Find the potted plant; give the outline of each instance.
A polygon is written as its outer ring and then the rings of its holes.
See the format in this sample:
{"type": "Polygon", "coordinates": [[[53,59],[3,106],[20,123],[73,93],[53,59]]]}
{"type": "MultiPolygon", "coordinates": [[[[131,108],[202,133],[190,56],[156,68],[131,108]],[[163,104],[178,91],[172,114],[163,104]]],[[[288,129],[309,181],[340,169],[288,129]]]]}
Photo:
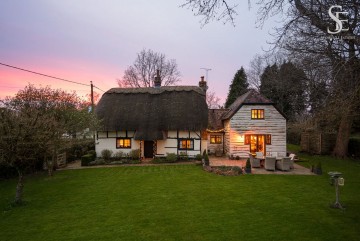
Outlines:
{"type": "Polygon", "coordinates": [[[246,162],[245,169],[245,173],[251,173],[251,168],[250,159],[248,158],[246,162]]]}
{"type": "Polygon", "coordinates": [[[207,152],[204,157],[204,164],[205,166],[209,166],[209,158],[207,152]]]}
{"type": "Polygon", "coordinates": [[[322,169],[321,162],[319,161],[314,168],[314,173],[318,175],[322,175],[322,169]]]}

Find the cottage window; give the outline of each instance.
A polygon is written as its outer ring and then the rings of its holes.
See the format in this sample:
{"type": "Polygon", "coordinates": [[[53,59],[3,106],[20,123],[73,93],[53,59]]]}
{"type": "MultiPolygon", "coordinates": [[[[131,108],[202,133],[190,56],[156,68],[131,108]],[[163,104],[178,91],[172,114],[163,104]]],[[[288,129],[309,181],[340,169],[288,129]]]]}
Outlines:
{"type": "Polygon", "coordinates": [[[250,139],[251,135],[245,135],[245,140],[244,144],[246,145],[250,144],[250,139]]]}
{"type": "Polygon", "coordinates": [[[222,137],[218,135],[210,135],[210,143],[213,144],[221,144],[222,142],[222,137]]]}
{"type": "Polygon", "coordinates": [[[192,139],[180,139],[179,142],[179,149],[182,150],[193,150],[194,148],[194,140],[192,139]]]}
{"type": "Polygon", "coordinates": [[[117,138],[116,141],[116,148],[131,148],[131,139],[129,138],[117,138]]]}
{"type": "Polygon", "coordinates": [[[271,136],[272,135],[268,134],[266,135],[265,136],[265,143],[269,145],[271,145],[271,136]]]}
{"type": "Polygon", "coordinates": [[[264,119],[264,109],[252,109],[251,112],[251,119],[264,119]]]}

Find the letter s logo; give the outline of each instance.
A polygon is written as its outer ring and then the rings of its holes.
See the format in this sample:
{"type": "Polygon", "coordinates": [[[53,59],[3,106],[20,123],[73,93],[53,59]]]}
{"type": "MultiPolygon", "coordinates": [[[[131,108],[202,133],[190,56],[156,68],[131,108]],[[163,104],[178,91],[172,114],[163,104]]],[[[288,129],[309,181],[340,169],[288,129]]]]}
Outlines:
{"type": "Polygon", "coordinates": [[[331,32],[328,26],[327,31],[330,34],[336,34],[341,32],[342,31],[346,31],[350,29],[343,29],[343,22],[348,22],[348,20],[341,20],[339,15],[340,13],[345,14],[349,14],[346,12],[339,12],[335,12],[335,16],[332,12],[333,7],[334,8],[338,8],[342,11],[342,6],[336,5],[334,5],[329,8],[328,13],[331,19],[333,19],[336,23],[336,27],[334,33],[332,30],[331,32]]]}

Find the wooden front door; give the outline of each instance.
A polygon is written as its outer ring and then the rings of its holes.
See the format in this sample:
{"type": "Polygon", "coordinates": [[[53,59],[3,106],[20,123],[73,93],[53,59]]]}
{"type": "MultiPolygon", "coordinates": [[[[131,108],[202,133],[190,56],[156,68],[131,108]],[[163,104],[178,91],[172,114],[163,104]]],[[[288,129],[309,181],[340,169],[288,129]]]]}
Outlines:
{"type": "Polygon", "coordinates": [[[153,151],[154,153],[153,149],[154,141],[144,141],[144,157],[147,158],[153,158],[154,154],[153,151]]]}
{"type": "Polygon", "coordinates": [[[265,156],[265,136],[263,135],[251,135],[250,138],[250,152],[253,153],[258,152],[262,152],[265,156]]]}

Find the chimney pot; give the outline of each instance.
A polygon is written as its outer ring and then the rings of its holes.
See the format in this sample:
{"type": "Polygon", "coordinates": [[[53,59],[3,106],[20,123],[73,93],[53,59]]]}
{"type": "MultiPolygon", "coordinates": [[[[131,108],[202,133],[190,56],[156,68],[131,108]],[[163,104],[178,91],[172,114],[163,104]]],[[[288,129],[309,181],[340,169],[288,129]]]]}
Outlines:
{"type": "Polygon", "coordinates": [[[154,86],[155,88],[159,88],[161,87],[161,83],[160,70],[158,70],[157,69],[156,74],[154,82],[154,86]]]}
{"type": "Polygon", "coordinates": [[[201,79],[199,83],[199,87],[202,88],[205,93],[206,93],[206,92],[208,88],[207,83],[204,79],[204,76],[201,76],[201,79]]]}

